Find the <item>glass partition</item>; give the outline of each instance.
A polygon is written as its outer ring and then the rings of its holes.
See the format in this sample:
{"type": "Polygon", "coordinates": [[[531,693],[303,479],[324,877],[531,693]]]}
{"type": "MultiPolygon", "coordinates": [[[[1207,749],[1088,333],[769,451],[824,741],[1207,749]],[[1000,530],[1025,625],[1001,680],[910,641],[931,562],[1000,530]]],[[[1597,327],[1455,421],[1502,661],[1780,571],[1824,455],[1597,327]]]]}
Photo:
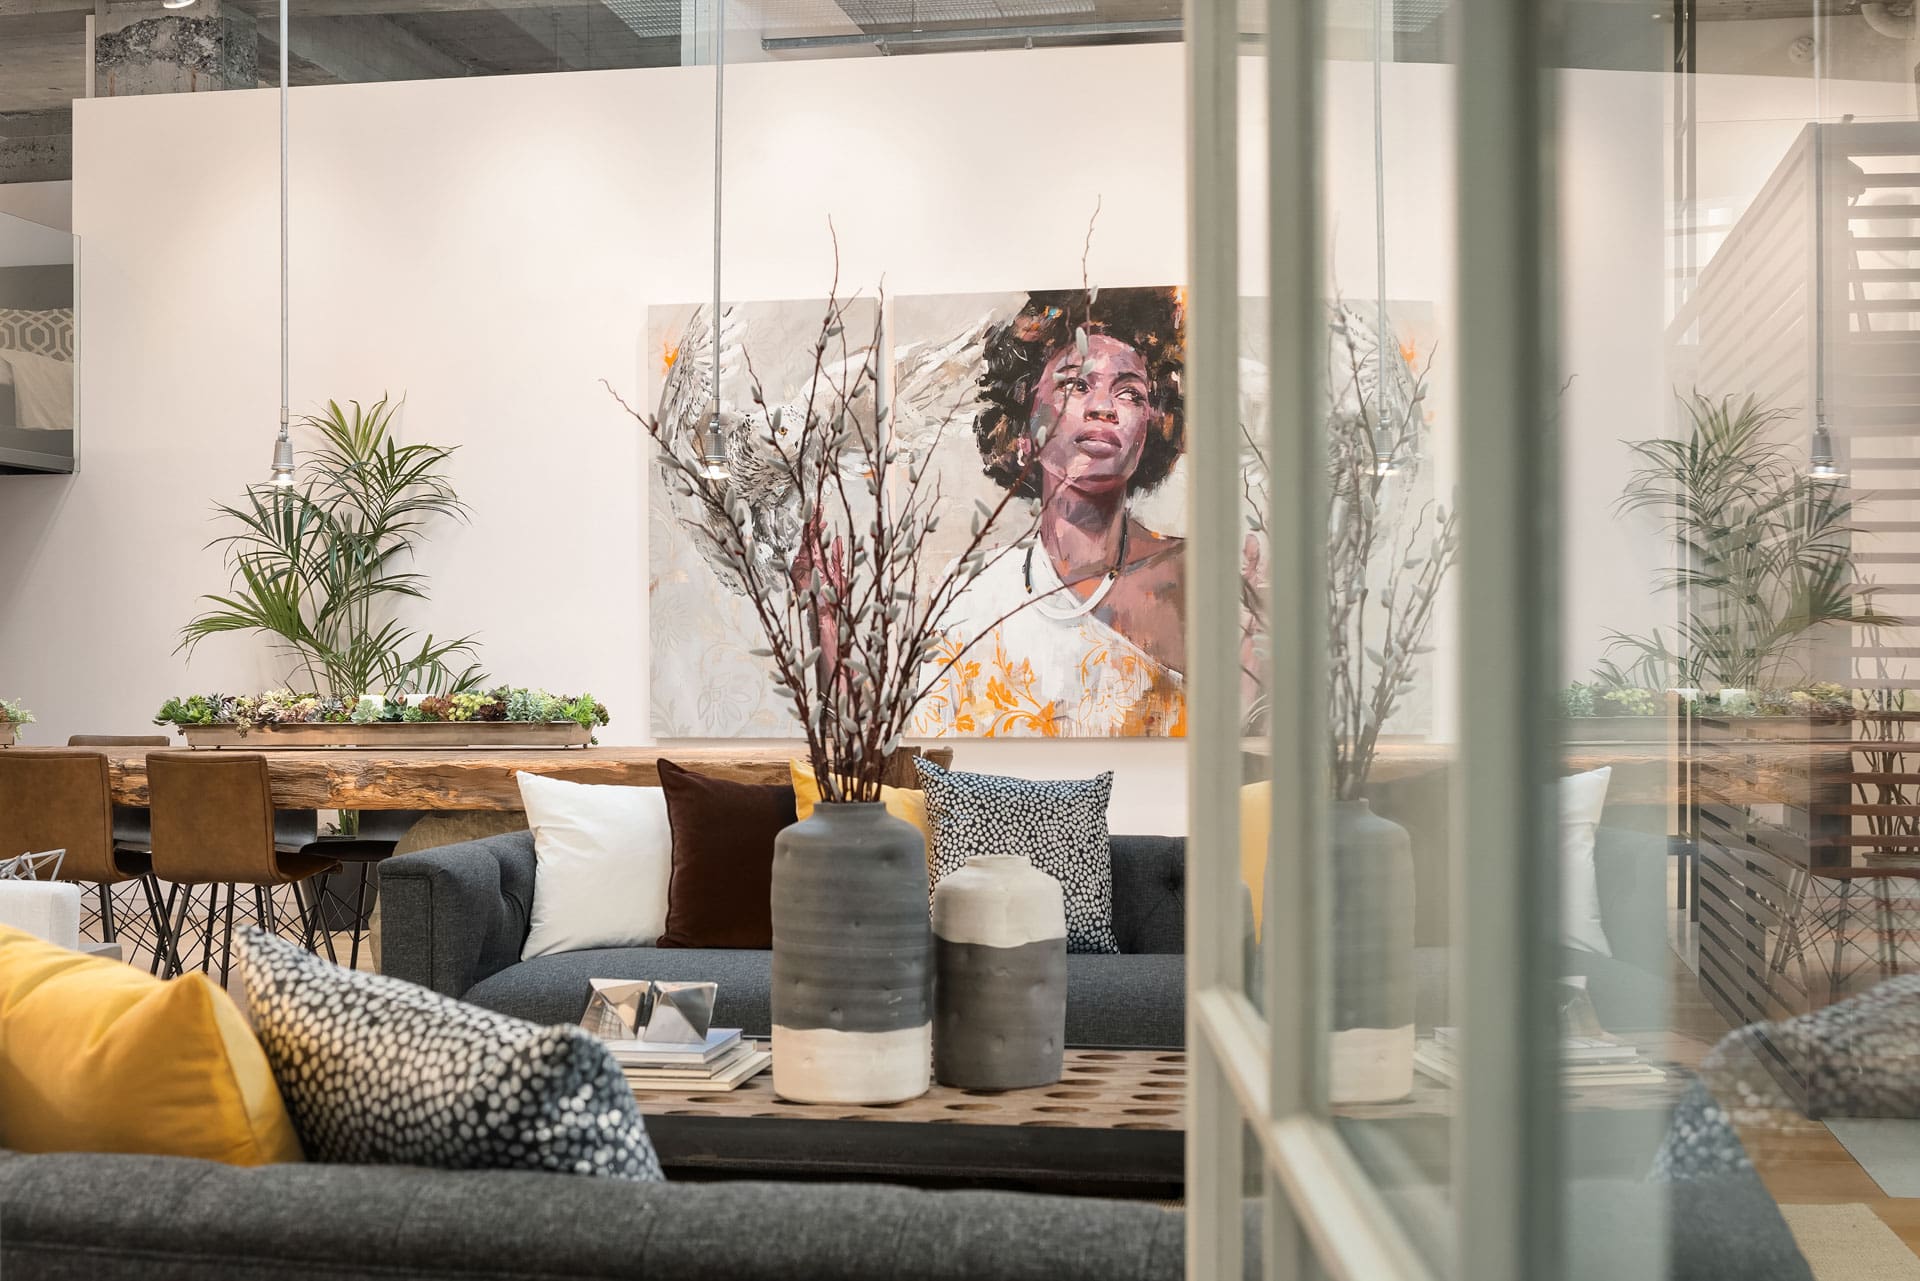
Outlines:
{"type": "Polygon", "coordinates": [[[0,472],[74,472],[79,460],[78,238],[67,232],[0,213],[0,472]]]}

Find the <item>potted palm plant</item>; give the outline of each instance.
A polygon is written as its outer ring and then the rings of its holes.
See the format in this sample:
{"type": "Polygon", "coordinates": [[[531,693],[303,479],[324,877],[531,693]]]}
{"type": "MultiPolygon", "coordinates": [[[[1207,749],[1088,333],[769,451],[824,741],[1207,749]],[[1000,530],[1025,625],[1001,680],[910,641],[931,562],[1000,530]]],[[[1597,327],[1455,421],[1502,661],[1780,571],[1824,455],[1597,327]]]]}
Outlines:
{"type": "Polygon", "coordinates": [[[249,735],[250,745],[311,746],[361,742],[371,735],[399,745],[445,745],[487,740],[560,744],[586,741],[592,726],[556,710],[541,728],[504,713],[505,696],[483,698],[462,713],[419,714],[423,700],[476,699],[485,679],[472,635],[441,639],[401,623],[399,606],[428,598],[428,577],[412,566],[421,538],[438,522],[467,516],[447,471],[453,448],[397,441],[392,428],[397,406],[384,396],[369,406],[333,402],[298,423],[311,437],[299,486],[250,485],[241,501],[216,507],[230,529],[218,537],[231,575],[227,592],[202,597],[206,608],[182,628],[179,648],[190,655],[209,637],[235,632],[265,636],[291,662],[284,690],[242,698],[214,695],[172,700],[156,720],[177,725],[196,745],[223,745],[249,735]],[[513,729],[478,729],[513,722],[513,729]]]}

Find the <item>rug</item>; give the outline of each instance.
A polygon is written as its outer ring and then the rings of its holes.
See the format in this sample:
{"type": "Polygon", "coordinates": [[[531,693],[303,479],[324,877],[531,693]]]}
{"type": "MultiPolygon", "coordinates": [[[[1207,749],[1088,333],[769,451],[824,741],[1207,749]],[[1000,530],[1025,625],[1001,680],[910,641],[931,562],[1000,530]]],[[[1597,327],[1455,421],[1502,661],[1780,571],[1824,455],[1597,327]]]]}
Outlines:
{"type": "Polygon", "coordinates": [[[1852,1203],[1831,1205],[1783,1205],[1779,1208],[1817,1281],[1920,1281],[1920,1259],[1864,1204],[1852,1203]]]}
{"type": "Polygon", "coordinates": [[[1920,1120],[1892,1119],[1848,1119],[1835,1118],[1824,1121],[1827,1127],[1887,1196],[1902,1198],[1920,1197],[1920,1120]]]}

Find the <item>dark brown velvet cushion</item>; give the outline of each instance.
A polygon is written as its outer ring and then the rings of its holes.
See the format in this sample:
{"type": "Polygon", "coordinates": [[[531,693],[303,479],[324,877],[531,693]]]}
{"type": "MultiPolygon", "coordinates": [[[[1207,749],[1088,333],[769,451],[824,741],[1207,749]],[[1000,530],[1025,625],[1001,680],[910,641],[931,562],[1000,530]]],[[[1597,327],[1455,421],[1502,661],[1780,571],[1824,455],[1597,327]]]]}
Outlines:
{"type": "Polygon", "coordinates": [[[763,949],[771,948],[770,883],[776,833],[797,821],[795,794],[790,784],[745,784],[699,775],[662,758],[657,765],[672,831],[672,870],[665,932],[658,942],[659,947],[763,949]]]}

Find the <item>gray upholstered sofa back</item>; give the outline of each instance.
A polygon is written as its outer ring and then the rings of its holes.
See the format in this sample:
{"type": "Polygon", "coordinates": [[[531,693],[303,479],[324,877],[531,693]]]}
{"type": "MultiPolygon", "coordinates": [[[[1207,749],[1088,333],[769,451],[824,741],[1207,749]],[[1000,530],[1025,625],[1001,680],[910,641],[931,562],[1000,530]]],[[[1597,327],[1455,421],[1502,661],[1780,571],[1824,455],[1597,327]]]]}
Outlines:
{"type": "MultiPolygon", "coordinates": [[[[517,963],[529,930],[536,871],[532,832],[520,831],[421,851],[392,859],[380,867],[382,971],[446,993],[461,996],[477,983],[517,963]]],[[[1176,837],[1119,835],[1112,837],[1114,923],[1123,954],[1177,954],[1184,951],[1184,839],[1176,837]]]]}

